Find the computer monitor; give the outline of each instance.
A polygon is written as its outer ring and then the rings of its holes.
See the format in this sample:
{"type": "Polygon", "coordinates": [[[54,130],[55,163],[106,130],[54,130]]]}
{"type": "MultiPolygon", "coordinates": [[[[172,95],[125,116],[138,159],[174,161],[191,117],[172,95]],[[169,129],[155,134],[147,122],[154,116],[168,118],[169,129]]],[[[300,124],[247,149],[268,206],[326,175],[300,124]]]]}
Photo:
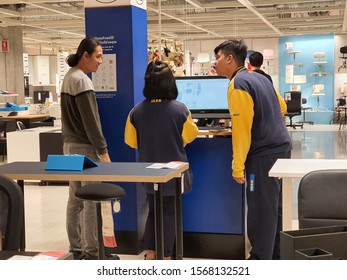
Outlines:
{"type": "Polygon", "coordinates": [[[178,96],[177,100],[183,102],[191,112],[193,118],[200,119],[226,119],[230,118],[227,100],[227,92],[229,81],[227,78],[216,76],[186,76],[184,77],[176,77],[176,83],[178,90],[178,96]]]}
{"type": "Polygon", "coordinates": [[[38,103],[44,104],[46,100],[46,98],[49,98],[50,96],[49,91],[34,91],[34,104],[40,104],[38,103]]]}

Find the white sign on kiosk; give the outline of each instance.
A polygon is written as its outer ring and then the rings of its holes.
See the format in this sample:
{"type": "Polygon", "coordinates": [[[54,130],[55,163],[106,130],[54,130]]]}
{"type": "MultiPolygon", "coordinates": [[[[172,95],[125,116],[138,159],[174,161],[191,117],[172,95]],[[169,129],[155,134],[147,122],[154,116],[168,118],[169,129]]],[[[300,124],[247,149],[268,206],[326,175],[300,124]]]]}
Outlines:
{"type": "Polygon", "coordinates": [[[135,6],[142,9],[146,10],[147,6],[146,5],[146,0],[84,0],[84,6],[85,8],[98,7],[106,7],[125,6],[135,6]]]}

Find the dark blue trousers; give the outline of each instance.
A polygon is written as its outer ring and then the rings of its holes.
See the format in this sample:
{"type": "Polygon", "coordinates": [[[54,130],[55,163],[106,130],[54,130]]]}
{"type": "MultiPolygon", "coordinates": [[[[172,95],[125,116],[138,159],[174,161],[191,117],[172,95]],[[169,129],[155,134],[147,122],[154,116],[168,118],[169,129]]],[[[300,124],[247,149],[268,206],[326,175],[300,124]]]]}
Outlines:
{"type": "Polygon", "coordinates": [[[246,191],[247,205],[248,209],[247,216],[247,227],[248,237],[252,247],[250,253],[250,259],[255,259],[268,260],[280,258],[280,232],[282,229],[282,183],[280,179],[268,176],[268,173],[278,158],[290,158],[291,152],[285,152],[270,155],[248,158],[245,165],[247,184],[246,191]]]}
{"type": "MultiPolygon", "coordinates": [[[[169,257],[173,255],[173,250],[175,242],[175,196],[163,196],[163,211],[164,233],[164,257],[169,257]]],[[[144,248],[147,250],[155,250],[155,236],[154,205],[154,195],[152,194],[146,193],[149,206],[149,210],[145,228],[144,237],[144,248]]]]}

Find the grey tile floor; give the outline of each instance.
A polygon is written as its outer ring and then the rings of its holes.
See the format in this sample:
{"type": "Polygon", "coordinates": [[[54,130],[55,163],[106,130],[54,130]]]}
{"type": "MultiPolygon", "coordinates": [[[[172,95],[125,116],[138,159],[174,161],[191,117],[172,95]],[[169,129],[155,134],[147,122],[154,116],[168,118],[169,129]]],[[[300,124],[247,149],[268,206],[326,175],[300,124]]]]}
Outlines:
{"type": "MultiPolygon", "coordinates": [[[[30,182],[25,188],[26,233],[27,237],[27,250],[39,251],[52,250],[68,250],[68,246],[67,237],[65,229],[65,211],[68,194],[68,186],[39,186],[30,182]]],[[[289,129],[293,142],[294,149],[292,153],[292,158],[323,158],[332,159],[347,158],[347,150],[346,146],[347,140],[347,129],[338,130],[338,125],[320,125],[316,124],[312,125],[305,124],[304,128],[289,129]]],[[[297,227],[297,221],[295,220],[297,216],[297,208],[296,199],[298,182],[294,182],[293,201],[294,216],[293,227],[297,227]]],[[[139,255],[121,255],[121,259],[143,259],[143,253],[139,255]]]]}

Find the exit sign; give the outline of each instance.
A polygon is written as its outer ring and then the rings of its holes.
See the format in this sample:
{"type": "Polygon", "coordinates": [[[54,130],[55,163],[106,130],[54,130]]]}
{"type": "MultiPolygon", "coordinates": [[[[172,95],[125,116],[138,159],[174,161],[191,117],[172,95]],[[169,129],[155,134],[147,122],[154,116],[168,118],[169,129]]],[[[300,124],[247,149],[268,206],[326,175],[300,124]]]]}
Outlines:
{"type": "Polygon", "coordinates": [[[4,52],[8,52],[9,50],[9,40],[1,40],[1,51],[4,52]]]}

